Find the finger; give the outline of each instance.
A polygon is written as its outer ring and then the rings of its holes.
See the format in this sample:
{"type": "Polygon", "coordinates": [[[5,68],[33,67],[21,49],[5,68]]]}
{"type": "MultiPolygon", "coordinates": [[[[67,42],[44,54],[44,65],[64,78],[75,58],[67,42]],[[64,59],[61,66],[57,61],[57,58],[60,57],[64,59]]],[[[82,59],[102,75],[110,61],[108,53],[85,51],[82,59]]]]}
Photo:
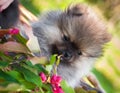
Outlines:
{"type": "Polygon", "coordinates": [[[0,6],[2,6],[4,4],[6,4],[4,3],[10,0],[0,0],[0,6]]]}
{"type": "Polygon", "coordinates": [[[2,11],[8,7],[13,1],[14,0],[8,0],[10,1],[6,1],[1,7],[1,9],[2,11]]]}

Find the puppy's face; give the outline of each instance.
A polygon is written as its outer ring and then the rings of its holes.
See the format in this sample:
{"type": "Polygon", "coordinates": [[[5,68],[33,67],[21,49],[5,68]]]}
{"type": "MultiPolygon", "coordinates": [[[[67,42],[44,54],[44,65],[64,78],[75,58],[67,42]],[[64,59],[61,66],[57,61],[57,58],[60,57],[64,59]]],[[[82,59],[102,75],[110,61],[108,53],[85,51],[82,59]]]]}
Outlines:
{"type": "Polygon", "coordinates": [[[74,59],[76,59],[81,55],[82,55],[81,49],[80,51],[79,48],[75,43],[76,42],[71,42],[70,37],[66,35],[63,34],[61,38],[61,41],[63,42],[57,42],[51,45],[51,52],[52,54],[56,54],[61,55],[61,63],[69,65],[70,64],[76,60],[74,59]]]}
{"type": "MultiPolygon", "coordinates": [[[[106,28],[104,23],[99,19],[98,18],[96,14],[90,9],[87,7],[83,5],[78,4],[78,5],[73,6],[68,8],[67,11],[61,13],[58,18],[57,20],[56,27],[57,25],[57,30],[53,31],[52,36],[53,41],[51,44],[51,50],[52,54],[57,54],[62,55],[61,59],[61,63],[62,62],[66,64],[71,64],[75,62],[75,60],[80,58],[81,57],[87,57],[96,58],[101,55],[103,45],[110,40],[110,35],[106,32],[106,28]]],[[[51,42],[50,40],[49,42],[51,42]]]]}

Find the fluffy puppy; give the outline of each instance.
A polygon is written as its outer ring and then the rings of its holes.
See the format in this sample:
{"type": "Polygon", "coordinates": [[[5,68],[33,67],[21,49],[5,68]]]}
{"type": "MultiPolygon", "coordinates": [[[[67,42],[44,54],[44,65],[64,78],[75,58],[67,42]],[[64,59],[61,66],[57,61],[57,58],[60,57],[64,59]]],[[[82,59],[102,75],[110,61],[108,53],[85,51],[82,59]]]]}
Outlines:
{"type": "Polygon", "coordinates": [[[73,87],[75,87],[79,85],[80,83],[80,79],[87,74],[93,66],[97,58],[102,55],[102,51],[103,45],[109,41],[110,40],[110,36],[106,31],[106,27],[104,23],[102,22],[92,10],[86,6],[81,4],[78,4],[68,7],[68,9],[64,11],[56,10],[58,11],[52,11],[45,14],[40,17],[40,20],[32,24],[33,32],[35,36],[37,36],[39,44],[40,44],[41,52],[40,56],[47,56],[49,59],[50,55],[55,54],[62,55],[60,64],[59,65],[57,71],[58,74],[64,79],[73,87]]]}

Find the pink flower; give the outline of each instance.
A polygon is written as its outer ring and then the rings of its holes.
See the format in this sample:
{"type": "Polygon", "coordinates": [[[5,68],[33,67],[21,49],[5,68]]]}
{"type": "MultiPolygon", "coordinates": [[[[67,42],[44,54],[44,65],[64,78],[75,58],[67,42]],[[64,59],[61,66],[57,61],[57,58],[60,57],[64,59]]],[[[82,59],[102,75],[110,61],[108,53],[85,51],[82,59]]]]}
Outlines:
{"type": "Polygon", "coordinates": [[[64,92],[60,86],[56,86],[52,88],[53,92],[54,93],[64,93],[64,92]]]}
{"type": "Polygon", "coordinates": [[[53,75],[50,80],[51,84],[54,85],[52,84],[56,85],[59,85],[62,80],[63,79],[59,76],[55,75],[53,75]]]}
{"type": "Polygon", "coordinates": [[[5,55],[9,55],[9,54],[6,50],[4,53],[5,55]]]}
{"type": "Polygon", "coordinates": [[[61,87],[60,84],[62,80],[63,79],[59,76],[55,75],[53,75],[50,80],[50,82],[52,86],[53,93],[64,93],[64,92],[61,87]]]}
{"type": "Polygon", "coordinates": [[[9,34],[14,35],[18,34],[19,32],[20,31],[16,28],[11,29],[9,30],[9,34]]]}
{"type": "Polygon", "coordinates": [[[46,75],[42,72],[38,74],[40,75],[38,76],[40,76],[43,83],[47,80],[47,79],[46,75]]]}

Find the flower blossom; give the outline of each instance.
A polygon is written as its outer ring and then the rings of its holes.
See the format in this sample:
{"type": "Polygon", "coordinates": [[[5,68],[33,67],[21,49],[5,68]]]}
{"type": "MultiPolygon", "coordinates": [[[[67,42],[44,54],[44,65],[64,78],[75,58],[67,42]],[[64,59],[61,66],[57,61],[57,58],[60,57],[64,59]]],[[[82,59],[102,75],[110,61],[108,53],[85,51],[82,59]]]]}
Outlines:
{"type": "Polygon", "coordinates": [[[55,86],[57,87],[52,88],[53,92],[54,93],[64,93],[64,92],[60,86],[55,86]]]}
{"type": "MultiPolygon", "coordinates": [[[[60,84],[62,80],[63,79],[59,76],[57,75],[52,75],[50,79],[50,80],[49,84],[50,83],[52,87],[52,92],[55,93],[64,93],[64,92],[61,87],[60,84]]],[[[38,76],[40,76],[43,83],[46,82],[47,82],[47,78],[45,74],[42,72],[38,74],[40,75],[38,76]]]]}
{"type": "Polygon", "coordinates": [[[59,76],[55,75],[53,75],[50,80],[50,81],[52,85],[55,84],[59,85],[62,80],[63,79],[59,76]]]}
{"type": "Polygon", "coordinates": [[[19,33],[19,29],[15,28],[13,28],[9,30],[9,34],[14,35],[18,34],[19,33]]]}
{"type": "Polygon", "coordinates": [[[46,75],[42,72],[38,74],[40,75],[38,76],[40,76],[43,83],[47,80],[47,79],[46,75]]]}
{"type": "Polygon", "coordinates": [[[50,82],[52,86],[53,93],[64,93],[64,92],[61,87],[60,84],[62,80],[63,79],[59,76],[55,75],[53,75],[50,80],[50,82]]]}

